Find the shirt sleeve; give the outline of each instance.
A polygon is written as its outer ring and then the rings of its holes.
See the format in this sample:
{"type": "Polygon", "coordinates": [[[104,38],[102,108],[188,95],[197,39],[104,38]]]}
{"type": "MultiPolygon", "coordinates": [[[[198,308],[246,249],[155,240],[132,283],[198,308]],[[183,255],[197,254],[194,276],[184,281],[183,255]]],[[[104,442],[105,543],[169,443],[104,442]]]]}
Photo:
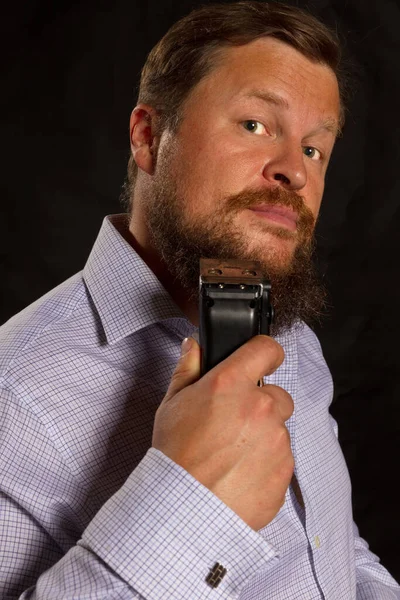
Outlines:
{"type": "Polygon", "coordinates": [[[379,559],[375,554],[370,551],[367,543],[364,539],[360,537],[357,526],[354,523],[355,556],[356,560],[357,594],[357,600],[400,600],[400,587],[384,567],[380,564],[379,559]]]}
{"type": "Polygon", "coordinates": [[[225,599],[237,597],[246,580],[258,570],[274,563],[277,559],[277,552],[223,503],[189,474],[158,450],[150,449],[147,454],[122,487],[101,509],[84,532],[81,540],[57,565],[41,576],[34,591],[28,591],[20,599],[57,600],[116,598],[143,598],[150,600],[178,600],[214,598],[225,599]],[[217,588],[211,587],[206,581],[207,576],[217,562],[227,571],[217,588]]]}
{"type": "Polygon", "coordinates": [[[86,528],[82,527],[76,507],[85,498],[76,498],[78,486],[38,419],[10,392],[3,389],[0,396],[0,597],[4,600],[55,600],[143,599],[148,600],[172,599],[235,598],[246,581],[259,569],[271,567],[279,557],[276,550],[197,480],[158,450],[150,449],[122,487],[100,510],[86,528]],[[210,586],[205,580],[217,562],[227,571],[216,589],[210,586]]]}

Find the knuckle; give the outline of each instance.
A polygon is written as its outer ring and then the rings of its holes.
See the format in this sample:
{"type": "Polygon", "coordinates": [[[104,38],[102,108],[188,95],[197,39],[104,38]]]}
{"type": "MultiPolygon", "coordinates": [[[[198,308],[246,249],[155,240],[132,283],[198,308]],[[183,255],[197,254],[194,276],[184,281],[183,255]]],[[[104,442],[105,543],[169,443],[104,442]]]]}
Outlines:
{"type": "Polygon", "coordinates": [[[191,365],[190,361],[186,360],[185,361],[186,356],[181,356],[177,364],[177,367],[173,374],[173,378],[175,377],[180,378],[190,373],[192,369],[191,370],[191,365]]]}
{"type": "Polygon", "coordinates": [[[281,393],[282,390],[285,391],[280,387],[274,384],[265,384],[264,386],[260,388],[263,394],[264,394],[268,397],[272,397],[274,398],[278,397],[281,393]]]}
{"type": "Polygon", "coordinates": [[[282,387],[270,384],[268,384],[262,388],[263,394],[273,402],[275,407],[279,409],[281,414],[286,421],[293,413],[294,409],[294,402],[292,398],[288,392],[282,387]]]}
{"type": "Polygon", "coordinates": [[[281,400],[282,393],[283,389],[272,384],[268,384],[260,389],[261,393],[259,396],[260,407],[263,407],[266,412],[269,413],[277,409],[281,400]]]}
{"type": "Polygon", "coordinates": [[[232,379],[230,375],[225,370],[221,369],[213,373],[209,380],[210,390],[211,394],[217,394],[221,392],[226,390],[232,383],[232,379]]]}
{"type": "Polygon", "coordinates": [[[289,448],[290,450],[290,435],[285,425],[281,425],[281,426],[277,428],[276,435],[276,440],[278,445],[283,447],[285,449],[289,448]]]}
{"type": "Polygon", "coordinates": [[[273,415],[276,409],[276,404],[274,399],[272,395],[268,393],[263,393],[258,395],[255,400],[253,404],[253,414],[257,419],[266,420],[270,419],[273,415]]]}
{"type": "Polygon", "coordinates": [[[171,382],[171,384],[175,387],[181,383],[181,382],[186,380],[188,376],[189,372],[188,370],[184,369],[177,371],[172,375],[171,382]]]}
{"type": "Polygon", "coordinates": [[[274,394],[273,393],[271,389],[264,391],[264,388],[262,388],[262,392],[259,396],[258,399],[258,403],[261,409],[265,410],[266,412],[270,412],[273,408],[275,404],[274,394]]]}

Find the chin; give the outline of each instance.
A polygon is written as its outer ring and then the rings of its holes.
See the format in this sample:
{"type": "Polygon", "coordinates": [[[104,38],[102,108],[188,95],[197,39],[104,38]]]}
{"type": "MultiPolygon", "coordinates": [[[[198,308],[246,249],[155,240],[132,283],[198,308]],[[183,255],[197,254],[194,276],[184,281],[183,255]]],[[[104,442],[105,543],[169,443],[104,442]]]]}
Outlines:
{"type": "Polygon", "coordinates": [[[249,256],[251,260],[256,260],[260,262],[270,270],[284,273],[290,271],[297,245],[293,239],[281,239],[272,234],[268,234],[255,244],[253,241],[249,247],[248,257],[249,256]]]}

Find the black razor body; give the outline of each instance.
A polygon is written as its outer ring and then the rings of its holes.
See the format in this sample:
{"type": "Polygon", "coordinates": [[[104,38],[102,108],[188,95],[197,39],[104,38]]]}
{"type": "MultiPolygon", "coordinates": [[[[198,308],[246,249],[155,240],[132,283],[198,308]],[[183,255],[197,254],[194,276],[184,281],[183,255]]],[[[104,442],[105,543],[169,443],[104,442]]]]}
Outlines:
{"type": "Polygon", "coordinates": [[[200,269],[199,314],[200,318],[199,335],[202,354],[201,369],[203,375],[228,356],[252,337],[259,334],[269,335],[273,314],[273,309],[271,303],[271,286],[269,281],[262,273],[259,263],[252,261],[200,259],[200,269]]]}

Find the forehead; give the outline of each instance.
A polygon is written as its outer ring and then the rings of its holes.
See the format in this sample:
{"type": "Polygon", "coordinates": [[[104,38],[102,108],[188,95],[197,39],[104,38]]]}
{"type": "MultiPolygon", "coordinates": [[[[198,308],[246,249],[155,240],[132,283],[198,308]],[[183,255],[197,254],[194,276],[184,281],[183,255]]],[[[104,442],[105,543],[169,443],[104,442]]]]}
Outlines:
{"type": "Polygon", "coordinates": [[[189,99],[209,106],[228,102],[232,103],[251,96],[253,90],[257,90],[261,97],[263,94],[282,98],[281,108],[285,107],[300,114],[312,116],[339,122],[340,102],[337,78],[331,69],[326,65],[312,61],[292,47],[285,43],[270,37],[265,37],[245,45],[220,49],[211,60],[213,66],[210,71],[195,87],[189,99]]]}

